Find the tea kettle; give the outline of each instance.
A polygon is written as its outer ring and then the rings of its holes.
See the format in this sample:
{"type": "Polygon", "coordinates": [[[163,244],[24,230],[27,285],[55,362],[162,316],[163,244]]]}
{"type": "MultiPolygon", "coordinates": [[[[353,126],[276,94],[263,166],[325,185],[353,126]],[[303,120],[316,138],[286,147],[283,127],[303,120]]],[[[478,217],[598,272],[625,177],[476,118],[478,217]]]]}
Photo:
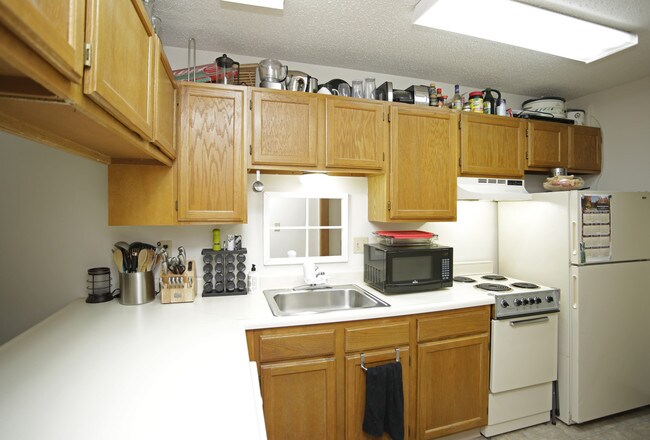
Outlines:
{"type": "Polygon", "coordinates": [[[488,114],[496,114],[496,109],[497,105],[501,102],[501,92],[495,89],[487,88],[483,91],[483,113],[488,114]],[[494,98],[493,93],[497,93],[497,99],[494,98]]]}
{"type": "Polygon", "coordinates": [[[272,59],[263,59],[258,65],[258,75],[260,79],[260,87],[279,89],[286,89],[284,82],[288,73],[288,66],[282,65],[280,61],[272,59]]]}
{"type": "Polygon", "coordinates": [[[216,73],[216,83],[225,84],[239,84],[240,63],[235,61],[230,58],[225,54],[220,57],[216,58],[215,63],[217,72],[216,73]]]}

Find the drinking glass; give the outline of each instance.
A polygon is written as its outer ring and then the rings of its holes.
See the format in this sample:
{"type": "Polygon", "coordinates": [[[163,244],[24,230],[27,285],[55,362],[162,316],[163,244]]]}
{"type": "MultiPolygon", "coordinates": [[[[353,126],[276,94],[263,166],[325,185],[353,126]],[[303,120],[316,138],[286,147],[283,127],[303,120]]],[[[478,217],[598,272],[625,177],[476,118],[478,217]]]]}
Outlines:
{"type": "Polygon", "coordinates": [[[376,99],[376,91],[375,78],[370,78],[370,77],[364,79],[363,88],[364,86],[364,98],[369,99],[376,99]]]}
{"type": "Polygon", "coordinates": [[[346,83],[340,83],[338,87],[338,92],[339,96],[350,96],[350,86],[346,83]]]}
{"type": "Polygon", "coordinates": [[[364,97],[363,92],[363,82],[360,80],[353,80],[352,83],[352,89],[351,96],[357,98],[362,98],[364,97]]]}

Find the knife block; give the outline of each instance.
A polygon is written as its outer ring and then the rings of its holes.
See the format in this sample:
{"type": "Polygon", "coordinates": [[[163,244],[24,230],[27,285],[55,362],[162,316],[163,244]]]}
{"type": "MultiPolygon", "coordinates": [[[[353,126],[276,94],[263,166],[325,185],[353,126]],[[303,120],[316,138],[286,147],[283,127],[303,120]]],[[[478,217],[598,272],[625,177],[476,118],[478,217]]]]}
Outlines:
{"type": "Polygon", "coordinates": [[[190,261],[185,272],[181,275],[174,274],[170,273],[161,275],[161,292],[160,297],[163,304],[187,302],[193,302],[196,296],[197,291],[196,280],[196,265],[194,261],[190,261]]]}

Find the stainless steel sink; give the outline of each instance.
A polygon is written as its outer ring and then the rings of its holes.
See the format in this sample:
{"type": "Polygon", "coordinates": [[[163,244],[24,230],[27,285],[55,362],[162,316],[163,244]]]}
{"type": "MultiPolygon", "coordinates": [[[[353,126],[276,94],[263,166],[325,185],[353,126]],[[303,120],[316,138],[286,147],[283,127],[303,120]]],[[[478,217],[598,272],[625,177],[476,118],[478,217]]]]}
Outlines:
{"type": "Polygon", "coordinates": [[[264,294],[273,314],[277,316],[288,316],[321,313],[335,311],[379,307],[389,307],[390,305],[357,286],[351,285],[339,285],[325,288],[297,290],[285,289],[265,290],[264,294]]]}

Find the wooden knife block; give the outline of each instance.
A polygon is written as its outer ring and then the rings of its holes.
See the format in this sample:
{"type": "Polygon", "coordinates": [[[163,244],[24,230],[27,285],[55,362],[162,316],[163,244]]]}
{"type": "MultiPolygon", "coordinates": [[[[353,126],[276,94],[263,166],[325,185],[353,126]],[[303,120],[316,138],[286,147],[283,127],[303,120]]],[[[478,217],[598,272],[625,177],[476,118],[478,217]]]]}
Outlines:
{"type": "Polygon", "coordinates": [[[161,275],[161,292],[160,297],[163,304],[186,302],[193,302],[196,296],[197,289],[196,276],[196,265],[194,261],[188,262],[188,269],[181,275],[174,274],[170,273],[161,275]]]}

